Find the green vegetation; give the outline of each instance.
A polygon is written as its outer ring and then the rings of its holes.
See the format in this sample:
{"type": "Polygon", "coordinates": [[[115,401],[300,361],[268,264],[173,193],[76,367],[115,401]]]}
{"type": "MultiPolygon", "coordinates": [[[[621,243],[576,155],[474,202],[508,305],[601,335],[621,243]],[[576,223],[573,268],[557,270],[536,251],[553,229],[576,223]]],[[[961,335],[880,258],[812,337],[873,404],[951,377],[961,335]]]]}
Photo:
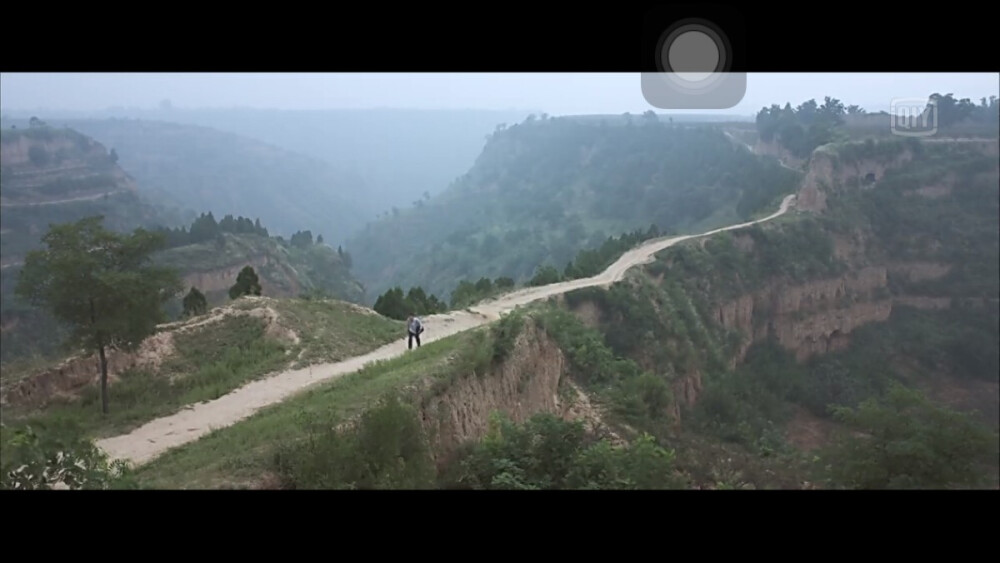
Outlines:
{"type": "Polygon", "coordinates": [[[297,363],[302,365],[320,362],[334,362],[360,355],[405,336],[405,328],[403,323],[377,315],[340,301],[322,299],[283,299],[272,302],[286,325],[300,337],[302,350],[297,363]]]}
{"type": "Polygon", "coordinates": [[[188,317],[201,315],[207,312],[207,302],[204,295],[196,287],[191,287],[190,292],[183,298],[183,316],[188,317]]]}
{"type": "Polygon", "coordinates": [[[776,104],[761,110],[756,117],[757,128],[762,141],[768,142],[776,141],[798,158],[806,158],[819,146],[831,142],[844,134],[836,129],[845,122],[846,109],[841,101],[827,96],[821,106],[812,98],[793,109],[788,102],[783,108],[776,104]]]}
{"type": "Polygon", "coordinates": [[[861,403],[856,409],[838,408],[834,414],[854,432],[846,433],[822,455],[828,461],[825,468],[836,485],[856,489],[971,488],[989,486],[991,480],[984,479],[984,467],[996,463],[998,436],[989,432],[967,415],[932,404],[922,393],[894,384],[882,400],[872,398],[861,403]]]}
{"type": "Polygon", "coordinates": [[[0,443],[4,453],[0,467],[0,490],[50,490],[60,485],[71,490],[133,489],[137,486],[124,462],[112,462],[89,441],[80,439],[66,439],[59,433],[44,433],[40,435],[30,427],[15,430],[3,426],[0,430],[0,443]]]}
{"type": "Polygon", "coordinates": [[[445,488],[537,490],[584,489],[656,489],[679,488],[683,482],[675,475],[673,464],[674,453],[659,446],[651,436],[645,434],[627,447],[614,447],[606,440],[599,440],[587,435],[581,422],[566,422],[552,415],[541,414],[533,417],[521,426],[499,415],[492,419],[489,432],[482,442],[467,447],[446,474],[442,484],[445,488]]]}
{"type": "Polygon", "coordinates": [[[413,315],[428,315],[447,311],[447,306],[434,295],[427,296],[421,287],[412,287],[404,297],[402,288],[397,287],[387,291],[377,299],[373,308],[376,312],[391,319],[404,320],[413,315]]]}
{"type": "MultiPolygon", "coordinates": [[[[886,112],[869,113],[857,105],[845,106],[838,100],[827,97],[820,107],[814,100],[810,100],[793,109],[787,102],[783,108],[776,105],[761,110],[756,117],[757,130],[760,139],[769,142],[775,141],[799,158],[807,158],[813,150],[823,144],[851,139],[857,140],[879,138],[891,141],[901,141],[892,134],[892,120],[897,117],[886,112]]],[[[978,105],[968,99],[955,99],[953,94],[935,93],[929,96],[924,112],[915,118],[918,124],[931,123],[931,111],[936,112],[937,137],[969,138],[974,137],[997,138],[997,126],[1000,116],[997,97],[981,98],[978,105]],[[930,109],[931,104],[937,105],[935,110],[930,109]]]]}
{"type": "MultiPolygon", "coordinates": [[[[549,265],[561,271],[582,249],[597,249],[608,240],[607,233],[630,232],[656,225],[661,232],[681,232],[732,223],[770,205],[777,195],[791,193],[799,176],[770,159],[753,156],[712,126],[673,127],[653,120],[633,125],[613,126],[567,118],[528,121],[499,130],[491,136],[476,164],[447,190],[423,205],[370,225],[350,241],[358,277],[378,294],[393,286],[417,285],[438,296],[462,281],[506,276],[521,284],[529,281],[539,267],[549,265]]],[[[598,252],[599,262],[605,262],[611,253],[598,252]]]]}
{"type": "Polygon", "coordinates": [[[90,138],[70,129],[59,129],[37,124],[29,129],[5,130],[0,141],[4,144],[28,140],[28,151],[34,155],[34,161],[5,160],[0,168],[0,189],[5,203],[0,210],[0,254],[3,258],[0,276],[0,359],[5,365],[14,360],[34,355],[51,358],[66,351],[62,344],[69,335],[69,328],[48,311],[33,306],[14,292],[26,253],[44,247],[41,238],[51,225],[73,223],[90,217],[103,216],[105,229],[124,233],[178,220],[177,213],[140,197],[101,147],[90,138]],[[39,201],[72,200],[48,205],[30,205],[39,201]],[[90,199],[75,199],[103,194],[107,195],[90,199]]]}
{"type": "Polygon", "coordinates": [[[72,436],[100,437],[128,431],[150,420],[173,413],[180,407],[217,398],[255,378],[285,367],[288,361],[286,344],[266,338],[264,320],[242,315],[232,317],[175,335],[176,354],[166,359],[158,370],[142,369],[127,369],[108,391],[116,407],[103,416],[97,407],[99,392],[93,388],[84,389],[79,399],[57,400],[38,412],[24,407],[5,407],[4,417],[11,424],[36,426],[40,428],[56,425],[72,436]]]}
{"type": "Polygon", "coordinates": [[[307,441],[308,435],[302,431],[306,428],[329,427],[358,418],[380,397],[400,390],[424,378],[432,380],[447,380],[464,365],[463,357],[482,346],[473,344],[483,335],[482,331],[472,331],[426,344],[394,359],[375,363],[275,405],[263,409],[244,421],[217,431],[197,441],[168,452],[136,470],[136,475],[142,485],[159,488],[193,488],[247,486],[257,483],[263,475],[275,470],[275,454],[281,451],[280,447],[307,441]]]}
{"type": "Polygon", "coordinates": [[[231,286],[228,292],[230,299],[237,299],[242,296],[247,295],[261,295],[262,289],[257,274],[251,266],[245,266],[239,273],[235,284],[231,286]]]}
{"type": "Polygon", "coordinates": [[[75,345],[99,352],[101,371],[101,398],[102,412],[108,414],[107,364],[105,353],[107,347],[129,350],[136,348],[165,318],[162,310],[163,304],[181,290],[180,282],[173,270],[148,265],[150,257],[164,242],[161,236],[138,229],[129,237],[108,231],[102,226],[103,217],[94,217],[71,224],[53,226],[42,238],[48,249],[29,252],[15,292],[23,298],[50,311],[53,315],[72,327],[71,340],[75,345]]]}
{"type": "Polygon", "coordinates": [[[700,242],[685,242],[657,255],[657,261],[647,269],[654,275],[666,275],[671,280],[688,288],[711,292],[716,299],[730,298],[758,289],[765,283],[780,279],[795,282],[803,282],[818,278],[837,275],[846,271],[847,266],[833,255],[833,245],[825,219],[818,217],[805,217],[793,222],[751,226],[736,233],[727,232],[719,233],[700,242]],[[752,245],[753,252],[742,251],[738,246],[738,238],[743,245],[752,245]]]}
{"type": "MultiPolygon", "coordinates": [[[[623,233],[619,238],[609,237],[598,249],[588,250],[581,250],[574,261],[568,263],[563,273],[563,278],[568,280],[591,277],[602,272],[619,258],[627,251],[647,240],[660,237],[661,233],[656,225],[651,225],[647,231],[637,230],[630,233],[623,233]]],[[[542,280],[551,276],[550,272],[544,274],[540,272],[536,276],[542,275],[542,280]]],[[[534,278],[531,285],[535,285],[534,278]]]]}
{"type": "Polygon", "coordinates": [[[202,214],[193,221],[189,231],[185,226],[171,229],[160,227],[167,240],[167,247],[172,248],[214,240],[220,237],[221,233],[244,234],[252,234],[267,238],[269,234],[266,228],[261,225],[259,218],[255,221],[240,216],[234,219],[232,215],[226,215],[222,221],[216,222],[212,212],[202,214]]]}
{"type": "Polygon", "coordinates": [[[275,468],[282,481],[283,488],[294,489],[416,489],[433,487],[435,472],[429,446],[414,408],[394,395],[389,395],[379,404],[364,412],[357,423],[342,429],[323,424],[315,425],[306,430],[308,438],[304,441],[281,447],[275,455],[275,468]]]}

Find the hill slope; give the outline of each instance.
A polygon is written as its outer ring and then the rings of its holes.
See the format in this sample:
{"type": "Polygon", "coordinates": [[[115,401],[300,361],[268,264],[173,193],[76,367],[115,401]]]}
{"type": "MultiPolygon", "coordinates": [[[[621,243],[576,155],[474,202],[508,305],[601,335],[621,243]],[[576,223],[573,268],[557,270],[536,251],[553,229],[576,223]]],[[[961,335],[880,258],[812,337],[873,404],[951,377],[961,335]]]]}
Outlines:
{"type": "Polygon", "coordinates": [[[103,215],[105,226],[116,231],[180,222],[181,215],[151,201],[139,192],[134,180],[117,165],[115,154],[91,138],[71,129],[59,129],[42,125],[25,129],[4,129],[0,135],[0,268],[0,342],[0,353],[5,361],[29,349],[52,352],[58,329],[47,314],[23,303],[13,295],[20,264],[28,251],[39,247],[41,238],[50,224],[70,222],[91,216],[103,215]]]}
{"type": "Polygon", "coordinates": [[[365,185],[358,177],[336,169],[326,162],[307,157],[241,136],[204,127],[151,121],[111,119],[107,120],[64,120],[69,125],[116,149],[120,156],[120,165],[135,177],[141,189],[155,191],[179,205],[196,212],[209,211],[220,217],[226,213],[260,218],[277,234],[289,235],[300,229],[323,235],[331,242],[338,243],[363,224],[363,217],[375,215],[372,207],[366,207],[365,185]]]}
{"type": "Polygon", "coordinates": [[[502,123],[512,123],[522,120],[530,111],[380,109],[311,110],[231,109],[188,109],[172,108],[168,110],[122,110],[105,112],[109,115],[208,127],[251,138],[303,155],[322,160],[362,179],[366,190],[358,201],[365,211],[362,217],[370,218],[395,206],[406,206],[426,192],[436,194],[469,168],[483,147],[484,137],[502,123]]]}
{"type": "Polygon", "coordinates": [[[421,286],[430,293],[446,296],[461,279],[508,276],[523,282],[545,263],[562,270],[580,249],[598,247],[607,237],[655,224],[661,232],[699,230],[738,221],[765,207],[776,205],[781,196],[792,191],[798,174],[779,166],[775,161],[754,156],[710,126],[679,127],[652,121],[619,126],[568,118],[526,121],[494,134],[471,170],[438,196],[367,226],[346,245],[356,256],[356,274],[370,289],[370,299],[392,285],[421,286]]]}

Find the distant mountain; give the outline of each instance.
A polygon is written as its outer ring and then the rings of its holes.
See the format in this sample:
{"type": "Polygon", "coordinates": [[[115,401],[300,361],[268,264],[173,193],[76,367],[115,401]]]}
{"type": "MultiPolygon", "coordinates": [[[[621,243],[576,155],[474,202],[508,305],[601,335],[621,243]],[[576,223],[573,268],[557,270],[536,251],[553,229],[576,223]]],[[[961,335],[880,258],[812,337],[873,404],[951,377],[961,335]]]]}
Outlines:
{"type": "MultiPolygon", "coordinates": [[[[367,218],[396,206],[407,206],[427,192],[432,195],[441,191],[454,179],[468,170],[484,146],[485,138],[499,125],[519,122],[532,112],[523,110],[474,110],[362,109],[327,110],[221,109],[171,109],[167,110],[125,110],[102,112],[101,121],[111,116],[204,126],[245,136],[324,161],[342,170],[346,170],[363,180],[365,188],[357,201],[367,218]]],[[[104,140],[97,130],[86,129],[99,139],[104,140]]],[[[296,223],[294,228],[307,228],[304,223],[296,223]]],[[[278,227],[278,223],[269,218],[268,223],[278,227]]],[[[71,118],[68,112],[58,114],[71,118]]]]}
{"type": "Polygon", "coordinates": [[[317,234],[324,234],[331,243],[341,241],[363,224],[364,218],[375,214],[363,204],[367,198],[365,184],[359,177],[342,171],[321,160],[305,156],[238,135],[205,127],[143,120],[106,119],[102,120],[58,120],[116,149],[120,157],[120,165],[136,178],[141,190],[147,190],[193,211],[211,211],[220,216],[231,213],[260,219],[276,233],[289,236],[298,229],[307,229],[317,234]]]}
{"type": "Polygon", "coordinates": [[[754,155],[713,125],[672,125],[650,116],[609,116],[608,120],[573,117],[528,120],[495,132],[472,168],[440,195],[417,202],[409,210],[395,209],[387,218],[370,224],[347,244],[356,257],[355,273],[369,289],[369,299],[395,285],[423,287],[427,292],[445,297],[462,279],[508,276],[519,282],[529,279],[539,266],[548,264],[562,270],[579,250],[598,247],[609,237],[655,224],[661,232],[705,229],[746,219],[759,210],[776,205],[782,194],[791,193],[800,174],[781,167],[775,160],[754,155]]]}
{"type": "Polygon", "coordinates": [[[180,212],[162,207],[155,199],[142,197],[134,179],[119,166],[117,152],[108,150],[104,145],[74,130],[54,128],[40,123],[36,126],[18,129],[4,129],[0,135],[0,247],[4,267],[19,261],[27,251],[37,247],[48,224],[74,221],[84,217],[101,214],[109,228],[127,230],[140,226],[172,224],[184,219],[180,212]]]}

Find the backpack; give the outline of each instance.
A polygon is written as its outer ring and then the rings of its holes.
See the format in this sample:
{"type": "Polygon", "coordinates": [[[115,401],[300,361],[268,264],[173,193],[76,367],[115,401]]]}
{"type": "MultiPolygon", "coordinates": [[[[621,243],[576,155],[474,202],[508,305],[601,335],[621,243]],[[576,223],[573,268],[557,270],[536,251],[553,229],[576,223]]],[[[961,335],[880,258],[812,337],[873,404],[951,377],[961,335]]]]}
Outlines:
{"type": "Polygon", "coordinates": [[[421,320],[417,317],[414,317],[411,322],[410,329],[415,334],[420,334],[424,331],[421,320]]]}

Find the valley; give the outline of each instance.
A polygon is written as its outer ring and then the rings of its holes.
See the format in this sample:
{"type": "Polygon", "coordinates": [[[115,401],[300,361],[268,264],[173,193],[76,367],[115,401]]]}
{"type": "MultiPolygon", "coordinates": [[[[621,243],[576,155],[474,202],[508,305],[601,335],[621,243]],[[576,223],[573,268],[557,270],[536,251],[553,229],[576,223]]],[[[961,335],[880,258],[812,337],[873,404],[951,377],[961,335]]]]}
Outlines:
{"type": "MultiPolygon", "coordinates": [[[[1000,488],[1000,189],[1000,141],[982,130],[995,106],[973,107],[973,121],[945,121],[941,138],[922,139],[870,134],[836,99],[762,109],[755,124],[675,123],[651,114],[618,118],[536,117],[494,130],[476,162],[450,186],[368,224],[322,231],[330,246],[307,224],[269,233],[270,221],[202,212],[193,220],[152,223],[167,243],[154,262],[171,267],[207,298],[200,310],[172,301],[169,318],[135,350],[109,352],[111,413],[96,410],[96,359],[89,353],[33,365],[5,363],[2,390],[4,441],[32,427],[38,446],[5,446],[5,471],[37,448],[75,447],[100,467],[114,459],[132,464],[122,475],[103,468],[92,476],[126,488],[379,489],[446,488],[469,489],[839,489],[1000,488]],[[425,329],[420,348],[408,349],[403,318],[448,292],[422,318],[425,329]],[[248,268],[260,279],[263,295],[233,293],[248,268]],[[387,289],[400,289],[391,317],[387,289]]],[[[4,213],[111,203],[83,186],[44,196],[4,161],[4,213]]],[[[18,274],[23,253],[38,246],[38,227],[14,227],[35,239],[4,238],[4,282],[18,274]]],[[[4,342],[32,324],[25,314],[4,317],[4,342]]]]}

